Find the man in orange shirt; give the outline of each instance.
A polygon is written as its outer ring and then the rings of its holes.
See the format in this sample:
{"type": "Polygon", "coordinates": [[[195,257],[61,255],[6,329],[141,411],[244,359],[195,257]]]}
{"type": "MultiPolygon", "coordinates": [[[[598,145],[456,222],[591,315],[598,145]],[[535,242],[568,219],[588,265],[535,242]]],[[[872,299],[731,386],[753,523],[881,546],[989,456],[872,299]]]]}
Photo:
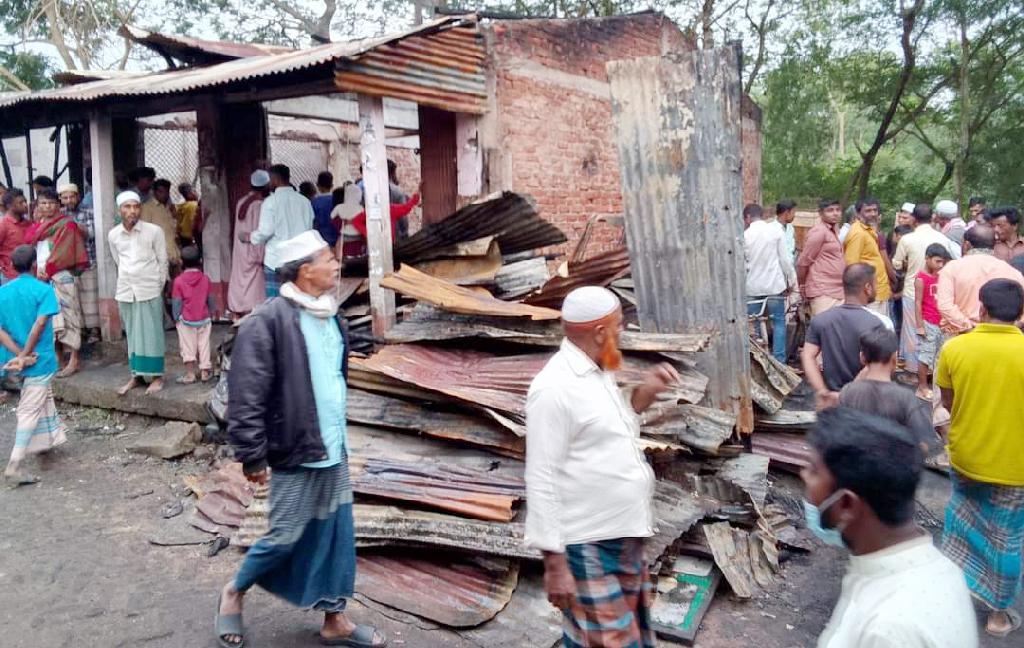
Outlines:
{"type": "Polygon", "coordinates": [[[859,263],[865,263],[874,267],[876,274],[876,287],[875,300],[866,306],[881,314],[888,316],[888,303],[892,295],[889,280],[889,268],[878,244],[878,233],[874,226],[879,216],[879,202],[873,198],[865,198],[857,203],[857,215],[844,241],[844,258],[847,266],[859,263]]]}

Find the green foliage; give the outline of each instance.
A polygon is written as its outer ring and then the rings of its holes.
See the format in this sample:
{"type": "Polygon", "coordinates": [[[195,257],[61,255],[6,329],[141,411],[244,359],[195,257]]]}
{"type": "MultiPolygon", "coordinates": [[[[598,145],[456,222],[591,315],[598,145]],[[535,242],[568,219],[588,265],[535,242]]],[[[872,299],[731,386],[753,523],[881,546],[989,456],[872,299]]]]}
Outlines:
{"type": "MultiPolygon", "coordinates": [[[[53,87],[54,84],[51,77],[54,71],[50,60],[42,55],[26,53],[13,53],[0,51],[0,66],[6,68],[32,90],[38,90],[53,87]]],[[[13,90],[17,89],[6,79],[0,76],[0,89],[7,90],[13,90]]]]}

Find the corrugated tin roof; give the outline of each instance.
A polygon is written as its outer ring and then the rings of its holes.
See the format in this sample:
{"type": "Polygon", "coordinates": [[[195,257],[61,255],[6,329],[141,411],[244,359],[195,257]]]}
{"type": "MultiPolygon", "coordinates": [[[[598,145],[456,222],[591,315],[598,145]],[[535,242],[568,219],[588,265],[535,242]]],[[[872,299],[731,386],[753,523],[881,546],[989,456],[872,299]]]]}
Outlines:
{"type": "MultiPolygon", "coordinates": [[[[454,39],[441,36],[447,31],[461,27],[458,43],[465,42],[472,56],[482,55],[483,45],[481,39],[469,40],[466,35],[476,32],[476,16],[441,18],[402,32],[376,38],[334,43],[283,53],[248,57],[208,66],[167,71],[141,76],[100,80],[69,87],[31,92],[12,93],[0,98],[0,109],[35,103],[73,102],[83,103],[123,97],[151,96],[184,93],[295,72],[345,61],[354,62],[377,48],[397,44],[404,39],[416,37],[420,47],[440,37],[444,42],[443,46],[447,52],[454,39]]],[[[370,94],[399,96],[367,86],[359,90],[370,94]]],[[[381,87],[389,89],[395,80],[389,77],[381,87]]],[[[447,81],[436,81],[441,86],[448,88],[447,81]]],[[[372,74],[367,72],[362,75],[368,79],[372,74]]],[[[467,92],[471,84],[464,86],[467,92]]]]}
{"type": "Polygon", "coordinates": [[[118,34],[148,48],[162,56],[174,58],[192,65],[198,65],[215,63],[242,58],[284,53],[294,51],[293,48],[255,43],[241,43],[229,41],[219,41],[200,39],[182,35],[169,35],[151,31],[132,25],[124,25],[118,30],[118,34]]]}

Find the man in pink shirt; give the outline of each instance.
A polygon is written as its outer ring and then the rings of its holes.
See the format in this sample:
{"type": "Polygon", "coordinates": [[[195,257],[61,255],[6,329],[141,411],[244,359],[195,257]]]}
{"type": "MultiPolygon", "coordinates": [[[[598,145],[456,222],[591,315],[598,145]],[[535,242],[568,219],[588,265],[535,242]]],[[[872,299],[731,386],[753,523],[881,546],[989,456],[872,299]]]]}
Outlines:
{"type": "Polygon", "coordinates": [[[938,307],[941,317],[941,330],[947,335],[955,335],[973,329],[980,320],[980,303],[979,293],[981,286],[993,279],[1009,279],[1024,287],[1024,276],[1010,265],[994,256],[995,232],[991,225],[983,223],[972,228],[965,234],[965,252],[962,258],[948,263],[939,273],[937,296],[938,307]]]}
{"type": "Polygon", "coordinates": [[[806,236],[803,247],[797,262],[797,277],[803,299],[809,302],[812,315],[820,314],[841,303],[844,299],[843,274],[845,267],[843,247],[839,240],[837,226],[842,216],[842,209],[838,200],[824,199],[819,204],[819,222],[812,227],[806,236]]]}
{"type": "Polygon", "coordinates": [[[18,273],[14,270],[11,259],[13,250],[24,243],[26,236],[26,231],[32,223],[27,217],[29,207],[23,192],[17,189],[9,189],[2,198],[2,205],[5,213],[0,219],[0,284],[18,278],[18,273]]]}

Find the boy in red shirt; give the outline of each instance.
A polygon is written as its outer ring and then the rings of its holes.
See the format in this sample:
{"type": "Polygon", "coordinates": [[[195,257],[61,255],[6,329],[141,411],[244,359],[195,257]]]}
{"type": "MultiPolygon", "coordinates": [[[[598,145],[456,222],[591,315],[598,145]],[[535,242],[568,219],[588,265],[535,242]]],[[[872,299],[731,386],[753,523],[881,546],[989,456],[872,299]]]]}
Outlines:
{"type": "Polygon", "coordinates": [[[938,273],[951,258],[948,248],[941,244],[935,243],[926,248],[926,261],[924,270],[918,273],[914,279],[917,322],[918,350],[918,386],[916,392],[917,397],[927,401],[932,401],[932,393],[929,387],[929,375],[942,344],[943,335],[939,327],[940,317],[936,297],[938,273]]]}
{"type": "Polygon", "coordinates": [[[186,246],[181,253],[184,271],[175,278],[172,287],[172,310],[177,329],[181,356],[186,368],[186,374],[176,380],[181,384],[191,384],[196,382],[196,365],[198,360],[200,381],[207,382],[212,376],[210,346],[212,301],[210,280],[201,270],[201,254],[196,246],[186,246]]]}

